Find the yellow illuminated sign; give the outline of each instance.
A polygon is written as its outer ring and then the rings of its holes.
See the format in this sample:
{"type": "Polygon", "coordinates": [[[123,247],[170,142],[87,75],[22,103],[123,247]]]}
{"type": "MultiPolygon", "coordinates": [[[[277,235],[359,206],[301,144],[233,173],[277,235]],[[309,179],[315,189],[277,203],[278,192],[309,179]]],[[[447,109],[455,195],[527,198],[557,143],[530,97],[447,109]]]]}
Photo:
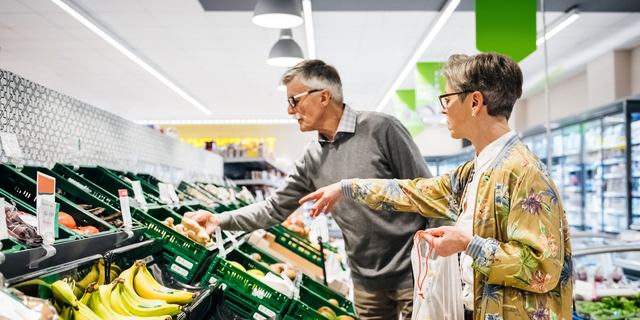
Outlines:
{"type": "Polygon", "coordinates": [[[254,145],[254,148],[258,146],[259,143],[263,142],[267,142],[270,150],[272,150],[275,142],[276,138],[269,137],[271,138],[197,138],[199,139],[191,138],[181,138],[180,141],[185,142],[199,148],[204,146],[206,141],[207,142],[215,141],[218,146],[221,146],[229,144],[234,144],[238,143],[244,145],[254,145]]]}

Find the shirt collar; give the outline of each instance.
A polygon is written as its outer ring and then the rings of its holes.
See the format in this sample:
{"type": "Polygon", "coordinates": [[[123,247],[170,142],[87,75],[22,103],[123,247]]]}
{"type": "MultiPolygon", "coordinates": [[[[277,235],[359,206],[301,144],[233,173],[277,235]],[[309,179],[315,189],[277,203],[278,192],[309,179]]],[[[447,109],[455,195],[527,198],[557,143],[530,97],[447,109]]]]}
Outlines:
{"type": "Polygon", "coordinates": [[[490,161],[498,155],[508,142],[516,133],[512,130],[502,136],[494,141],[484,148],[476,158],[476,164],[477,172],[481,172],[483,167],[489,164],[490,161]]]}
{"type": "MultiPolygon", "coordinates": [[[[355,133],[356,124],[357,120],[357,113],[351,108],[345,104],[344,106],[344,110],[335,135],[334,140],[335,141],[345,133],[355,133]]],[[[320,133],[318,133],[318,141],[321,143],[330,143],[334,141],[330,141],[320,133]]]]}

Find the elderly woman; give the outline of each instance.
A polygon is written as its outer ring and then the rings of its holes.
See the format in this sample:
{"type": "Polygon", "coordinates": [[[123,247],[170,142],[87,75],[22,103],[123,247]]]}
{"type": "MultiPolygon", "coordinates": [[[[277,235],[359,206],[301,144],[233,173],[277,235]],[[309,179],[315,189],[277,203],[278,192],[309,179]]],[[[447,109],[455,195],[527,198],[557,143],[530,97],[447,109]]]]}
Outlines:
{"type": "Polygon", "coordinates": [[[476,157],[448,174],[428,179],[403,180],[349,179],[320,189],[300,201],[317,200],[311,210],[313,216],[329,211],[341,199],[346,198],[373,208],[406,212],[417,212],[426,217],[438,217],[455,221],[455,225],[431,229],[425,239],[432,244],[438,255],[447,256],[460,253],[465,319],[516,319],[559,320],[572,318],[572,265],[568,226],[556,188],[545,166],[509,128],[508,120],[517,99],[521,96],[523,77],[519,66],[509,57],[494,53],[482,53],[474,56],[452,55],[442,71],[447,81],[445,92],[440,99],[451,135],[455,139],[465,138],[471,141],[476,151],[476,157]]]}

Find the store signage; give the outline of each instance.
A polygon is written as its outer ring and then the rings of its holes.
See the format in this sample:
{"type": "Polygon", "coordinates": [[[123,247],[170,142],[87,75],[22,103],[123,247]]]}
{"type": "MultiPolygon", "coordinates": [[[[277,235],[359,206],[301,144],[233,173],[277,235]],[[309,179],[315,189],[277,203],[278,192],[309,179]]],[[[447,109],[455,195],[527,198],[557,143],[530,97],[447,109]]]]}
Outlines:
{"type": "Polygon", "coordinates": [[[0,240],[6,239],[8,238],[8,234],[6,220],[6,216],[4,198],[0,198],[0,214],[1,212],[0,221],[0,240]]]}
{"type": "Polygon", "coordinates": [[[123,189],[118,190],[118,191],[122,215],[125,228],[125,229],[130,230],[132,227],[132,219],[131,217],[129,201],[128,190],[124,189],[123,189]]]}
{"type": "Polygon", "coordinates": [[[537,0],[475,0],[476,16],[476,46],[479,51],[484,52],[495,52],[507,55],[517,62],[521,61],[532,53],[537,50],[536,39],[537,34],[536,23],[537,0]]]}
{"type": "Polygon", "coordinates": [[[394,99],[394,105],[395,115],[408,130],[413,138],[416,136],[424,129],[424,124],[423,120],[416,112],[415,90],[397,90],[394,99]]]}
{"type": "Polygon", "coordinates": [[[12,158],[23,158],[23,154],[22,152],[16,135],[12,133],[0,132],[0,139],[2,143],[2,147],[6,156],[12,158]]]}
{"type": "Polygon", "coordinates": [[[52,240],[57,237],[58,231],[58,214],[55,199],[55,178],[49,176],[38,171],[37,178],[37,196],[36,207],[37,205],[38,234],[45,238],[52,240]]]}
{"type": "Polygon", "coordinates": [[[272,137],[268,137],[266,138],[181,138],[180,141],[185,142],[194,146],[198,148],[204,147],[208,142],[215,142],[219,146],[230,144],[253,144],[257,145],[262,142],[267,142],[270,150],[272,150],[277,139],[272,137]]]}
{"type": "Polygon", "coordinates": [[[415,77],[415,108],[416,114],[423,122],[438,125],[444,117],[441,113],[442,108],[439,101],[438,96],[445,92],[446,79],[441,75],[442,63],[421,62],[416,64],[415,77]]]}

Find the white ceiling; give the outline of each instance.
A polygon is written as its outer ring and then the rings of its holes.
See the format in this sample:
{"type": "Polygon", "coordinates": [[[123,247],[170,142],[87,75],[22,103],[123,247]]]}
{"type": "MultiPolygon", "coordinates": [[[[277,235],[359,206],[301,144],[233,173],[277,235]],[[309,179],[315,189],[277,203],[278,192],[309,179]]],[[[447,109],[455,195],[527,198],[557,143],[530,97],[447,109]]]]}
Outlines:
{"type": "MultiPolygon", "coordinates": [[[[211,116],[205,115],[48,0],[0,0],[0,67],[98,107],[132,120],[149,119],[198,119],[287,118],[285,94],[275,89],[285,69],[268,66],[265,59],[276,40],[280,31],[256,26],[251,23],[252,12],[205,12],[196,0],[75,0],[81,7],[163,73],[213,112],[211,116]]],[[[374,110],[435,18],[436,12],[401,11],[397,12],[317,12],[313,13],[317,57],[337,67],[342,77],[346,102],[357,109],[374,110]]],[[[549,41],[550,70],[554,70],[563,61],[587,52],[592,55],[635,43],[640,35],[640,13],[583,13],[580,19],[549,41]]],[[[420,61],[443,61],[452,53],[476,53],[474,12],[455,12],[420,61]]],[[[538,77],[543,63],[541,49],[520,63],[527,82],[538,77]]],[[[306,39],[303,25],[292,30],[294,37],[306,55],[306,39]]],[[[409,75],[402,88],[412,87],[413,75],[409,75]]],[[[548,15],[548,24],[560,14],[552,13],[548,15]]]]}

